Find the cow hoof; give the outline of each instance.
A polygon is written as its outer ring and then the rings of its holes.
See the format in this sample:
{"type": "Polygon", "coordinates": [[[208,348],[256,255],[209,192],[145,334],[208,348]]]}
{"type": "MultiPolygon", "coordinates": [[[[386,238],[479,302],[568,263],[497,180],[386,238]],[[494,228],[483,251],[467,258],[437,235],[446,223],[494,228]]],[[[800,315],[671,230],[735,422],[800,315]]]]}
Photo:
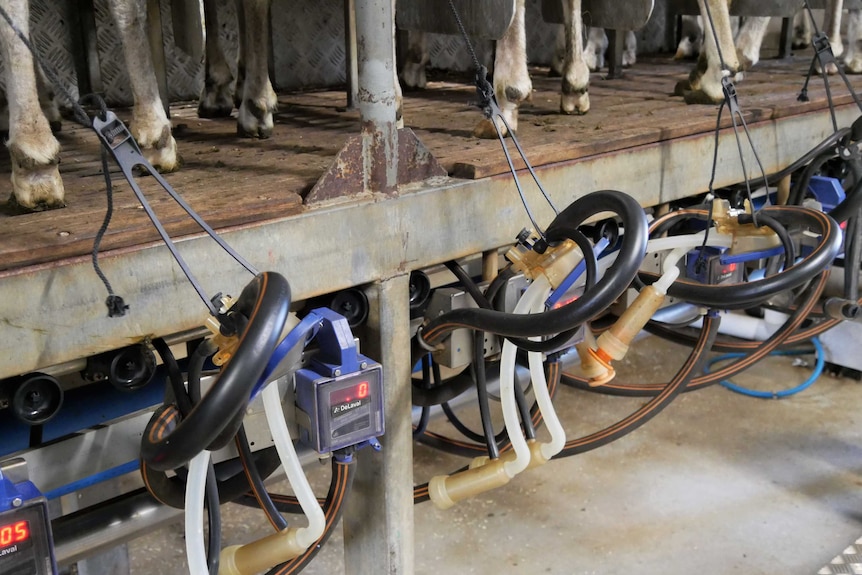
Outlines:
{"type": "Polygon", "coordinates": [[[586,90],[581,93],[562,93],[561,98],[560,109],[562,113],[570,115],[584,115],[589,111],[590,107],[589,95],[586,90]]]}
{"type": "Polygon", "coordinates": [[[198,107],[197,111],[199,118],[221,118],[230,117],[233,110],[233,104],[230,100],[217,104],[201,100],[198,107]]]}
{"type": "Polygon", "coordinates": [[[421,90],[426,88],[427,82],[426,72],[424,64],[415,62],[405,62],[402,73],[402,85],[405,89],[412,90],[421,90]]]}
{"type": "Polygon", "coordinates": [[[9,199],[9,205],[15,212],[32,212],[65,207],[64,196],[64,187],[56,164],[29,170],[25,173],[12,173],[12,194],[9,199]]]}
{"type": "Polygon", "coordinates": [[[276,109],[276,105],[273,97],[273,103],[261,106],[251,99],[244,100],[239,110],[237,121],[237,134],[242,137],[266,139],[272,135],[274,123],[273,118],[273,113],[276,109]]]}
{"type": "Polygon", "coordinates": [[[143,155],[154,168],[161,173],[170,173],[178,170],[181,164],[180,159],[177,152],[175,139],[171,138],[167,146],[159,148],[154,147],[142,148],[143,155]]]}
{"type": "Polygon", "coordinates": [[[862,57],[857,57],[845,62],[844,68],[845,72],[852,74],[862,74],[862,57]]]}
{"type": "Polygon", "coordinates": [[[17,140],[8,144],[12,165],[11,181],[12,185],[12,196],[9,201],[23,210],[32,211],[64,207],[64,189],[58,168],[60,147],[56,139],[49,134],[49,138],[40,140],[22,136],[17,140]]]}
{"type": "Polygon", "coordinates": [[[673,94],[675,96],[684,96],[692,90],[691,82],[687,79],[685,80],[681,80],[676,83],[673,94]]]}
{"type": "Polygon", "coordinates": [[[740,71],[751,70],[757,63],[759,59],[752,58],[740,52],[737,56],[739,61],[740,71]]]}

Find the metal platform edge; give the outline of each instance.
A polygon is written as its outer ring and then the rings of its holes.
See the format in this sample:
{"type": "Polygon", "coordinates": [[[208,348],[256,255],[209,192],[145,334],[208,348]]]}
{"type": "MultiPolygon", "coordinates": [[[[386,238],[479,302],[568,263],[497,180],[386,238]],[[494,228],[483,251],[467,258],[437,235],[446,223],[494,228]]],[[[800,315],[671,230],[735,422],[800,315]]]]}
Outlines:
{"type": "MultiPolygon", "coordinates": [[[[412,270],[509,244],[520,229],[529,224],[509,174],[471,181],[442,177],[402,188],[398,197],[375,196],[327,207],[317,207],[297,215],[222,232],[222,237],[260,269],[280,272],[289,280],[295,301],[404,274],[412,270]]],[[[87,257],[0,273],[0,297],[5,311],[0,319],[3,348],[0,352],[0,378],[27,373],[133,343],[146,337],[172,334],[202,325],[208,312],[163,246],[153,244],[104,254],[99,262],[116,290],[132,308],[124,318],[108,318],[104,302],[106,294],[87,257]]],[[[536,168],[540,180],[560,209],[578,197],[595,190],[616,189],[632,194],[645,208],[706,191],[710,175],[714,136],[712,132],[536,168]]],[[[827,111],[760,122],[748,126],[766,171],[780,170],[833,132],[827,111]]],[[[238,293],[251,278],[206,237],[189,236],[176,243],[208,293],[238,293]]],[[[742,180],[736,144],[731,130],[723,130],[720,140],[717,187],[742,180]]],[[[521,176],[537,221],[547,224],[554,215],[524,171],[521,176]]],[[[839,126],[847,126],[860,114],[855,106],[843,106],[837,110],[839,126]]],[[[746,146],[748,170],[757,165],[746,146]]]]}

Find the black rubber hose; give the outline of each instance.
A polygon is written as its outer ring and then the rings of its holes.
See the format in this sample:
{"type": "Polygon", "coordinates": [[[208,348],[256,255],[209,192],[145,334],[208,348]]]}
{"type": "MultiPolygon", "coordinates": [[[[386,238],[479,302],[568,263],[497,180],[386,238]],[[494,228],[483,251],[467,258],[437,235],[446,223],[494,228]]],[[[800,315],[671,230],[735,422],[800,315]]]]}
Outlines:
{"type": "Polygon", "coordinates": [[[165,471],[183,465],[203,449],[218,449],[224,446],[213,443],[227,426],[235,423],[237,415],[246,408],[251,390],[265,369],[266,361],[276,345],[287,318],[290,302],[290,288],[283,276],[273,272],[262,272],[245,287],[230,313],[243,315],[248,321],[236,352],[224,366],[218,378],[209,391],[184,419],[180,420],[177,410],[159,410],[150,421],[142,437],[141,456],[153,469],[165,471]]]}
{"type": "Polygon", "coordinates": [[[157,338],[152,340],[153,347],[159,355],[168,372],[167,377],[167,383],[165,401],[166,404],[175,403],[181,415],[185,416],[190,413],[193,407],[193,403],[190,398],[185,387],[181,371],[173,353],[163,338],[157,338]]]}
{"type": "MultiPolygon", "coordinates": [[[[765,225],[774,231],[779,238],[782,244],[784,252],[784,265],[785,271],[789,268],[794,265],[796,257],[792,240],[786,228],[774,218],[764,213],[757,213],[757,223],[765,225]]],[[[740,224],[750,224],[754,223],[754,217],[750,214],[740,214],[737,219],[740,224]]]]}
{"type": "Polygon", "coordinates": [[[210,575],[218,575],[221,546],[221,521],[218,486],[212,461],[210,459],[207,469],[205,485],[205,498],[207,510],[208,533],[208,537],[206,553],[208,569],[210,575]]]}
{"type": "MultiPolygon", "coordinates": [[[[796,287],[811,279],[832,263],[841,248],[841,233],[836,221],[821,212],[795,206],[772,206],[763,208],[759,213],[773,217],[784,225],[796,225],[815,228],[821,233],[821,240],[809,256],[782,272],[773,276],[756,281],[743,283],[719,285],[707,285],[680,279],[674,282],[668,290],[668,295],[694,304],[725,309],[740,309],[760,304],[776,294],[796,287]]],[[[641,272],[638,277],[647,284],[657,280],[659,275],[648,272],[641,272]]]]}
{"type": "Polygon", "coordinates": [[[487,309],[493,309],[491,304],[478,286],[466,272],[462,266],[455,261],[446,261],[445,265],[449,271],[453,273],[479,307],[487,309]]]}
{"type": "Polygon", "coordinates": [[[618,257],[599,281],[588,297],[583,297],[557,309],[538,314],[512,314],[482,309],[456,309],[433,319],[421,329],[419,335],[429,347],[437,346],[451,331],[460,327],[467,327],[510,337],[532,337],[558,334],[581,324],[602,312],[614,302],[627,288],[637,272],[645,253],[647,238],[646,218],[641,206],[630,196],[619,191],[606,190],[589,194],[578,199],[560,213],[550,225],[546,233],[554,233],[554,229],[562,226],[576,227],[592,216],[607,212],[616,213],[622,220],[625,231],[618,257]]]}
{"type": "Polygon", "coordinates": [[[279,512],[265,486],[264,481],[252,456],[244,426],[241,426],[236,436],[235,441],[247,480],[253,494],[259,506],[264,512],[276,531],[282,531],[288,527],[288,523],[279,512]]]}
{"type": "Polygon", "coordinates": [[[862,168],[857,160],[851,160],[850,164],[856,179],[850,189],[846,192],[845,199],[829,212],[830,216],[838,222],[843,223],[853,216],[858,209],[862,206],[862,168]]]}
{"type": "Polygon", "coordinates": [[[800,176],[794,183],[790,191],[787,204],[801,206],[803,201],[812,177],[819,171],[826,162],[836,157],[834,150],[827,150],[814,158],[805,168],[800,176]]]}
{"type": "MultiPolygon", "coordinates": [[[[163,504],[174,508],[185,509],[185,479],[179,475],[168,476],[165,472],[152,469],[142,460],[141,465],[141,475],[147,491],[157,500],[163,504]]],[[[246,493],[250,487],[247,478],[235,460],[231,460],[214,465],[217,477],[225,475],[224,470],[228,471],[227,477],[222,478],[218,482],[219,499],[221,503],[231,502],[246,493]]],[[[268,477],[282,464],[275,448],[271,447],[255,452],[253,458],[259,473],[263,477],[268,477]]]]}
{"type": "MultiPolygon", "coordinates": [[[[302,571],[316,556],[326,543],[338,525],[342,516],[346,499],[350,495],[356,472],[356,465],[353,459],[345,460],[338,457],[333,457],[332,470],[332,477],[326,498],[322,505],[325,519],[325,530],[319,539],[310,545],[308,549],[299,556],[268,571],[266,575],[294,575],[302,571]]],[[[280,496],[273,495],[277,502],[280,496]]],[[[287,498],[288,502],[294,498],[287,498]]]]}
{"type": "MultiPolygon", "coordinates": [[[[595,285],[598,275],[598,268],[596,255],[593,251],[593,247],[588,238],[576,228],[562,226],[546,233],[547,241],[556,242],[567,238],[574,241],[582,251],[586,267],[585,294],[595,285]]],[[[520,338],[508,338],[513,344],[526,351],[533,351],[545,353],[559,350],[571,340],[579,331],[581,326],[579,325],[543,341],[536,341],[520,338]]]]}
{"type": "Polygon", "coordinates": [[[488,450],[488,454],[491,459],[495,459],[499,458],[499,449],[496,443],[490,409],[485,369],[484,346],[484,333],[480,331],[476,331],[474,335],[474,348],[473,367],[475,371],[477,392],[480,415],[484,438],[488,450]]]}

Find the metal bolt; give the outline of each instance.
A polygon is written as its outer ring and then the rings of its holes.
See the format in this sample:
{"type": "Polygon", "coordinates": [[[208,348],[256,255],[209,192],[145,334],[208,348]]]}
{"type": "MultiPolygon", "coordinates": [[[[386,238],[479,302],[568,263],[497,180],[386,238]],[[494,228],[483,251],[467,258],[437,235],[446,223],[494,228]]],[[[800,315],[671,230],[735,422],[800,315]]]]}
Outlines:
{"type": "Polygon", "coordinates": [[[23,503],[23,500],[19,497],[14,497],[11,502],[12,506],[18,508],[16,507],[20,507],[23,503]]]}
{"type": "Polygon", "coordinates": [[[340,369],[335,369],[334,372],[334,376],[339,377],[342,373],[340,369]]]}
{"type": "Polygon", "coordinates": [[[360,363],[360,368],[362,369],[366,369],[368,365],[367,362],[364,361],[360,363]]]}

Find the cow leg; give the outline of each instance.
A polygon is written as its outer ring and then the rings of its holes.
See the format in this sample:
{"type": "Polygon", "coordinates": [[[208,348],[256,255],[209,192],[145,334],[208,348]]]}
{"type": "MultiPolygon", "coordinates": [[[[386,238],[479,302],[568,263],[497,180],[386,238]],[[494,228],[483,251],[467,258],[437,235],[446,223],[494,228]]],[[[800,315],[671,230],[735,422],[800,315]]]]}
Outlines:
{"type": "Polygon", "coordinates": [[[794,34],[792,40],[792,49],[803,49],[809,47],[812,42],[812,27],[809,15],[807,10],[803,9],[796,12],[793,19],[793,24],[794,34]]]}
{"type": "MultiPolygon", "coordinates": [[[[0,21],[0,57],[5,62],[7,94],[9,113],[9,139],[7,143],[12,158],[12,192],[9,201],[31,211],[64,206],[64,190],[58,168],[60,147],[39,104],[36,76],[32,54],[4,21],[0,21]]],[[[25,35],[29,35],[29,0],[4,0],[3,5],[9,15],[25,35]]]]}
{"type": "Polygon", "coordinates": [[[583,27],[581,9],[581,0],[566,0],[564,7],[566,46],[566,58],[564,64],[561,99],[561,112],[568,114],[586,114],[590,107],[588,90],[589,78],[589,70],[584,61],[583,38],[583,27]]]}
{"type": "Polygon", "coordinates": [[[847,49],[845,55],[845,70],[849,73],[857,74],[862,73],[862,46],[859,45],[862,40],[862,10],[849,10],[847,16],[847,49]]]}
{"type": "MultiPolygon", "coordinates": [[[[242,84],[241,102],[239,108],[237,131],[240,136],[259,138],[268,138],[273,132],[273,113],[277,107],[277,98],[270,81],[268,69],[269,41],[268,29],[270,0],[247,0],[241,3],[244,14],[244,49],[245,74],[242,84]]],[[[239,82],[237,88],[239,94],[239,82]]]]}
{"type": "Polygon", "coordinates": [[[624,67],[629,67],[634,65],[637,60],[637,39],[634,31],[629,30],[625,33],[622,63],[624,67]]]}
{"type": "Polygon", "coordinates": [[[402,72],[402,79],[405,86],[412,89],[425,89],[427,80],[425,68],[429,59],[427,43],[427,33],[420,31],[414,31],[412,30],[407,32],[407,45],[404,64],[402,72]]]}
{"type": "Polygon", "coordinates": [[[598,71],[605,67],[604,57],[609,43],[607,35],[603,28],[594,27],[590,27],[588,31],[587,42],[584,48],[584,62],[590,71],[598,71]]]}
{"type": "MultiPolygon", "coordinates": [[[[524,19],[525,9],[525,0],[517,0],[515,16],[511,25],[504,35],[497,43],[494,72],[494,87],[497,100],[503,116],[511,129],[517,132],[518,110],[520,103],[529,98],[533,89],[527,68],[526,55],[525,23],[524,19]]],[[[483,120],[474,130],[474,135],[481,138],[497,138],[496,130],[489,120],[483,120]]],[[[499,119],[495,119],[502,133],[506,135],[506,128],[499,119]]]]}
{"type": "Polygon", "coordinates": [[[681,37],[675,54],[674,59],[678,60],[698,57],[701,50],[703,38],[703,29],[701,24],[702,20],[699,16],[682,16],[681,37]]]}
{"type": "Polygon", "coordinates": [[[176,143],[171,133],[171,124],[166,114],[160,97],[148,40],[146,34],[146,13],[145,0],[111,0],[110,7],[116,21],[122,44],[126,67],[128,71],[134,102],[130,131],[140,146],[145,158],[156,168],[164,172],[175,171],[179,166],[176,143]]]}
{"type": "Polygon", "coordinates": [[[753,17],[746,18],[739,30],[736,43],[737,51],[737,56],[742,70],[747,70],[752,68],[759,60],[761,45],[766,33],[770,18],[768,17],[753,17]]]}
{"type": "MultiPolygon", "coordinates": [[[[824,30],[829,40],[834,55],[838,57],[842,55],[844,50],[841,34],[841,22],[843,7],[843,0],[828,0],[826,3],[824,23],[824,30]]],[[[837,73],[837,69],[832,70],[826,70],[830,73],[837,73]]]]}
{"type": "Polygon", "coordinates": [[[735,75],[739,68],[731,27],[726,0],[698,0],[704,23],[704,46],[694,70],[690,74],[688,79],[676,85],[675,94],[684,96],[688,104],[715,104],[723,101],[722,78],[725,73],[721,65],[715,40],[716,35],[721,45],[721,51],[727,71],[735,75]],[[705,2],[708,4],[715,28],[715,35],[709,27],[705,2]]]}
{"type": "Polygon", "coordinates": [[[549,77],[562,77],[566,50],[564,25],[554,27],[556,28],[555,34],[554,49],[550,66],[549,73],[549,77]]]}
{"type": "Polygon", "coordinates": [[[234,106],[232,86],[234,81],[229,65],[225,56],[219,33],[219,25],[216,0],[204,0],[204,11],[206,35],[206,44],[204,72],[204,85],[199,99],[198,114],[201,118],[229,117],[232,112],[234,106]]]}

